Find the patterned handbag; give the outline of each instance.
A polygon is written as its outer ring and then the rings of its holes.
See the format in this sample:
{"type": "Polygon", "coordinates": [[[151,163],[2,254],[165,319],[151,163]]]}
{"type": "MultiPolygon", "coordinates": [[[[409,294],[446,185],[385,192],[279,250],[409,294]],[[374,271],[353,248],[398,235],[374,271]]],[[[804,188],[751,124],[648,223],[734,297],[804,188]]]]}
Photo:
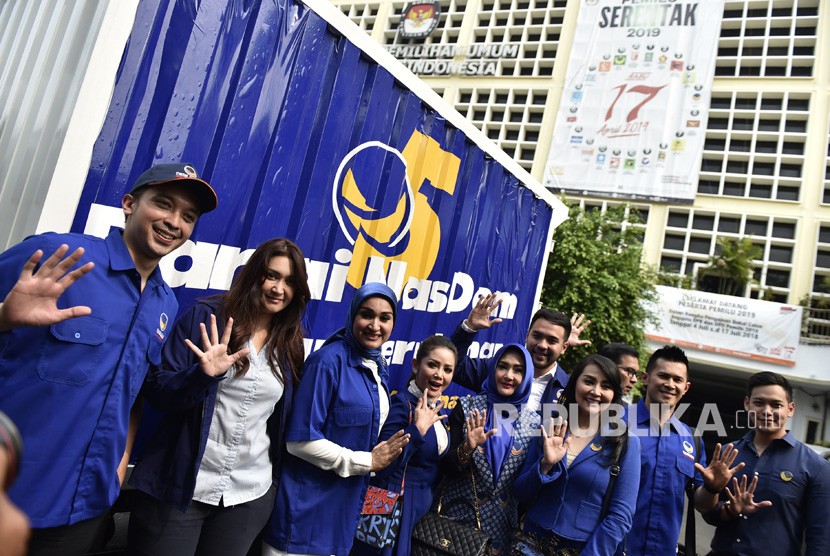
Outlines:
{"type": "MultiPolygon", "coordinates": [[[[377,548],[384,548],[394,546],[398,538],[401,522],[404,488],[407,465],[404,466],[400,492],[391,491],[380,487],[370,485],[367,490],[355,536],[357,540],[377,548]]],[[[410,403],[410,412],[409,423],[412,424],[412,408],[410,403]]]]}
{"type": "Polygon", "coordinates": [[[401,492],[396,492],[374,486],[369,486],[366,495],[355,535],[356,539],[376,548],[383,548],[394,545],[397,540],[400,528],[402,510],[404,485],[402,481],[401,492]]]}
{"type": "Polygon", "coordinates": [[[473,528],[441,515],[444,491],[443,487],[436,512],[428,512],[415,526],[412,539],[412,556],[489,556],[491,552],[491,540],[487,534],[481,530],[480,519],[474,473],[471,472],[474,506],[477,527],[473,528]]]}

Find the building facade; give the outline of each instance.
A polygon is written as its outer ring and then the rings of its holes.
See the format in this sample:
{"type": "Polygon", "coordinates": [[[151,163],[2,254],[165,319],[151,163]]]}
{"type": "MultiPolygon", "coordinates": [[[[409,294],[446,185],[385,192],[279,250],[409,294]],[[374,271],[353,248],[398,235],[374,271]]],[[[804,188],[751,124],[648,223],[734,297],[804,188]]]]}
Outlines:
{"type": "MultiPolygon", "coordinates": [[[[798,437],[809,441],[830,440],[830,370],[824,361],[830,349],[830,311],[820,308],[824,299],[830,302],[830,34],[830,0],[726,0],[718,42],[711,102],[696,195],[691,205],[631,201],[644,221],[644,262],[675,276],[693,278],[716,252],[718,239],[750,237],[763,254],[753,262],[754,278],[746,293],[753,298],[793,304],[808,304],[796,367],[779,367],[690,349],[693,367],[692,403],[714,398],[732,410],[739,410],[746,376],[758,370],[773,370],[789,376],[796,384],[797,413],[792,427],[798,437]]],[[[406,38],[400,31],[409,2],[397,0],[333,0],[337,7],[431,86],[541,182],[544,177],[581,3],[577,0],[440,0],[436,27],[425,38],[406,38]]],[[[586,206],[605,207],[614,200],[567,195],[586,206]]],[[[729,434],[737,434],[740,427],[737,417],[729,434]]],[[[432,17],[428,5],[422,17],[432,17]]]]}

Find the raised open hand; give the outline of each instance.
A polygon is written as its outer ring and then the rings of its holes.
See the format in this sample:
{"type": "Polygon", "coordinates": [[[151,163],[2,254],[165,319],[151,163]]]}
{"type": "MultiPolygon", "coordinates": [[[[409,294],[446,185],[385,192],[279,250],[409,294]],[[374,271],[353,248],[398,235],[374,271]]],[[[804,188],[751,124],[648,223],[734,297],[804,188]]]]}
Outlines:
{"type": "Polygon", "coordinates": [[[233,323],[233,319],[229,318],[221,339],[219,340],[218,330],[215,315],[211,315],[210,320],[211,334],[209,338],[205,323],[200,323],[203,349],[200,349],[187,338],[184,343],[199,357],[199,363],[203,372],[210,376],[215,377],[225,373],[228,369],[240,359],[248,355],[249,348],[243,348],[233,354],[228,354],[228,344],[230,340],[233,323]]]}
{"type": "Polygon", "coordinates": [[[549,431],[545,429],[545,425],[541,425],[543,448],[543,457],[541,463],[541,469],[542,473],[547,474],[553,466],[563,459],[566,455],[570,440],[565,438],[566,433],[568,429],[567,421],[562,421],[558,424],[551,420],[549,427],[549,431]]]}
{"type": "Polygon", "coordinates": [[[571,333],[567,342],[569,347],[578,347],[592,344],[590,340],[580,339],[580,335],[590,326],[591,320],[586,320],[584,314],[580,314],[574,313],[570,319],[572,328],[571,329],[571,333]]]}
{"type": "Polygon", "coordinates": [[[400,430],[387,440],[379,443],[372,449],[371,454],[372,460],[371,471],[376,472],[385,468],[401,454],[403,449],[409,441],[410,436],[402,430],[400,430]]]}
{"type": "Polygon", "coordinates": [[[502,299],[499,296],[498,292],[479,297],[479,298],[469,313],[465,322],[468,327],[475,331],[489,328],[495,324],[501,323],[503,319],[496,317],[491,319],[491,317],[502,303],[502,299]]]}
{"type": "Polygon", "coordinates": [[[722,449],[721,443],[717,443],[712,458],[708,465],[705,469],[701,464],[696,462],[694,465],[697,470],[701,472],[705,484],[710,490],[719,491],[726,487],[735,474],[745,466],[743,462],[734,467],[730,467],[738,455],[738,451],[731,443],[722,449]]]}
{"type": "Polygon", "coordinates": [[[84,249],[79,247],[71,255],[64,257],[70,248],[64,243],[35,271],[36,266],[43,256],[42,250],[37,250],[24,265],[18,280],[0,305],[0,332],[21,326],[47,326],[72,318],[91,314],[91,309],[87,306],[77,306],[58,310],[57,302],[61,295],[76,281],[93,269],[95,263],[89,262],[74,270],[69,271],[82,257],[84,249]]]}
{"type": "Polygon", "coordinates": [[[471,455],[478,446],[483,445],[489,438],[495,434],[495,429],[485,432],[486,416],[487,411],[480,412],[475,408],[466,419],[467,438],[465,442],[466,446],[466,452],[471,455]]]}
{"type": "Polygon", "coordinates": [[[739,479],[733,477],[734,496],[732,491],[727,486],[725,489],[731,508],[726,511],[736,517],[742,515],[747,515],[752,514],[763,508],[772,507],[772,501],[760,501],[756,502],[754,499],[754,492],[757,486],[759,476],[755,475],[747,487],[747,476],[743,475],[739,483],[739,479]]]}
{"type": "Polygon", "coordinates": [[[441,415],[439,412],[442,405],[440,400],[436,402],[435,407],[429,407],[426,394],[419,399],[419,400],[414,412],[414,423],[423,437],[436,422],[446,419],[448,415],[441,415]]]}

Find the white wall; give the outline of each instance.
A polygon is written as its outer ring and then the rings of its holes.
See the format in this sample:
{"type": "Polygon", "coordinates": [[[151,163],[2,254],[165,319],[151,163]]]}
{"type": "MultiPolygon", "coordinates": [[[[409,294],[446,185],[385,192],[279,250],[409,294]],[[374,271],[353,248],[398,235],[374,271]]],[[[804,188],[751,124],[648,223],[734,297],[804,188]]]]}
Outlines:
{"type": "Polygon", "coordinates": [[[0,3],[0,251],[37,231],[68,231],[87,172],[93,145],[100,131],[111,94],[119,61],[135,16],[138,0],[74,0],[9,0],[0,3]],[[48,215],[42,212],[48,195],[52,197],[53,209],[48,215]]]}

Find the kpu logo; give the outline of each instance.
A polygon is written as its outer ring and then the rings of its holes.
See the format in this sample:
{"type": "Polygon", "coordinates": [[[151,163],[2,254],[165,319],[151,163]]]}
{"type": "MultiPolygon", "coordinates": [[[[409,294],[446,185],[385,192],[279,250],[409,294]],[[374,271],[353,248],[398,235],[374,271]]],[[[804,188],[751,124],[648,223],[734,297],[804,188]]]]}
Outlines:
{"type": "Polygon", "coordinates": [[[419,39],[428,37],[437,26],[440,16],[441,10],[439,0],[422,0],[410,3],[405,7],[401,22],[398,28],[400,37],[410,39],[419,39]]]}

